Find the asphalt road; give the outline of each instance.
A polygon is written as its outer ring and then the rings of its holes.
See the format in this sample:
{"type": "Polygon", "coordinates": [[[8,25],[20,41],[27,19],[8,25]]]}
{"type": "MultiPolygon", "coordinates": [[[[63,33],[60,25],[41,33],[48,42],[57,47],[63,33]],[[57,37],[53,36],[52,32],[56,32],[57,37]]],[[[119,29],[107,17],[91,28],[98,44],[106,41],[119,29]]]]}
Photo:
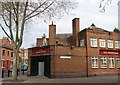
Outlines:
{"type": "MultiPolygon", "coordinates": [[[[18,83],[116,83],[120,82],[118,76],[117,75],[107,76],[103,76],[99,77],[101,76],[92,77],[88,77],[74,78],[67,78],[53,79],[48,78],[44,77],[39,77],[41,76],[35,77],[29,77],[21,75],[19,77],[18,75],[18,80],[22,80],[17,82],[18,83]]],[[[6,78],[1,80],[4,80],[1,82],[6,83],[15,83],[11,81],[8,80],[11,78],[6,78]]]]}

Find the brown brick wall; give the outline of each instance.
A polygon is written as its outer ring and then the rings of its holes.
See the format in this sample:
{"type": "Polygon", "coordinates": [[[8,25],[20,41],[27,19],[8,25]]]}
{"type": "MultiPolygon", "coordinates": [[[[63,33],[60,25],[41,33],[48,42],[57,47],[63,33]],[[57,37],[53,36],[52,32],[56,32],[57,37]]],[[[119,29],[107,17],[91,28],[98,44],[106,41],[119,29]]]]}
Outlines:
{"type": "Polygon", "coordinates": [[[51,56],[51,74],[55,75],[56,76],[60,76],[58,77],[63,76],[69,76],[78,75],[78,76],[82,75],[86,75],[86,68],[85,55],[85,51],[84,47],[83,49],[78,48],[74,48],[73,46],[73,48],[65,46],[56,46],[55,49],[56,49],[55,52],[55,56],[51,56]],[[66,58],[60,58],[60,56],[71,56],[70,60],[69,57],[68,59],[66,58]]]}
{"type": "Polygon", "coordinates": [[[80,27],[80,23],[79,18],[74,18],[72,21],[72,29],[73,33],[72,38],[73,36],[72,40],[74,41],[73,44],[73,45],[78,46],[78,34],[80,27]]]}
{"type": "MultiPolygon", "coordinates": [[[[117,67],[113,68],[109,68],[108,64],[108,60],[107,63],[107,68],[101,68],[100,65],[100,57],[102,56],[107,58],[107,61],[109,57],[114,57],[115,58],[118,56],[110,55],[100,55],[99,52],[100,49],[108,49],[107,46],[107,40],[112,39],[113,41],[115,40],[120,40],[118,37],[119,35],[120,37],[120,34],[112,32],[103,32],[99,30],[100,31],[96,30],[87,30],[87,38],[86,36],[87,40],[87,46],[88,60],[88,68],[89,74],[114,74],[118,73],[118,68],[117,67]],[[98,58],[99,63],[98,61],[99,67],[97,68],[92,68],[91,65],[91,57],[93,57],[95,56],[99,57],[98,58]],[[97,38],[98,42],[98,47],[94,47],[96,48],[90,46],[90,38],[92,38],[90,37],[97,38]],[[106,41],[106,48],[100,48],[99,45],[99,39],[105,39],[106,41]]],[[[115,47],[115,46],[114,42],[113,42],[114,48],[110,50],[116,50],[115,47]]]]}
{"type": "MultiPolygon", "coordinates": [[[[56,45],[57,46],[50,46],[51,52],[50,51],[51,59],[51,74],[53,77],[59,75],[65,76],[66,75],[78,75],[85,74],[86,76],[87,70],[88,67],[88,73],[89,75],[94,74],[110,74],[117,73],[118,71],[118,69],[116,67],[111,69],[107,65],[107,68],[100,68],[100,58],[101,56],[105,56],[107,59],[112,55],[100,55],[99,52],[100,49],[109,50],[107,47],[107,40],[112,39],[114,41],[116,40],[120,40],[118,36],[120,36],[120,33],[111,32],[103,30],[100,28],[87,28],[79,32],[79,18],[75,18],[72,23],[73,27],[73,35],[71,37],[67,38],[60,39],[56,39],[56,30],[56,26],[52,24],[52,25],[49,26],[49,36],[50,42],[49,40],[49,45],[54,45],[56,44],[56,40],[58,41],[58,44],[63,44],[68,43],[72,45],[70,46],[64,46],[66,45],[60,46],[56,45]],[[99,68],[92,68],[91,65],[91,57],[95,57],[94,56],[98,57],[99,68]],[[94,48],[90,46],[90,38],[97,38],[98,43],[98,47],[94,47],[94,48]],[[99,45],[99,39],[105,39],[106,41],[106,48],[100,48],[99,45]],[[81,47],[80,46],[80,41],[81,39],[85,39],[85,46],[81,47]],[[61,59],[60,56],[71,56],[71,59],[61,59]],[[88,57],[88,66],[86,66],[87,64],[86,59],[87,61],[86,57],[88,57]]],[[[41,43],[42,42],[41,39],[38,39],[37,41],[37,45],[38,47],[41,43]]],[[[118,50],[120,49],[112,48],[114,49],[109,49],[112,50],[118,50]]],[[[115,45],[113,41],[114,47],[115,47],[115,45]]],[[[112,56],[115,57],[116,59],[116,56],[112,56]]],[[[29,56],[31,56],[30,54],[29,56]]],[[[108,64],[108,61],[107,62],[108,64]]]]}
{"type": "Polygon", "coordinates": [[[53,25],[53,22],[52,25],[49,25],[49,45],[55,45],[56,43],[56,25],[53,25]]]}

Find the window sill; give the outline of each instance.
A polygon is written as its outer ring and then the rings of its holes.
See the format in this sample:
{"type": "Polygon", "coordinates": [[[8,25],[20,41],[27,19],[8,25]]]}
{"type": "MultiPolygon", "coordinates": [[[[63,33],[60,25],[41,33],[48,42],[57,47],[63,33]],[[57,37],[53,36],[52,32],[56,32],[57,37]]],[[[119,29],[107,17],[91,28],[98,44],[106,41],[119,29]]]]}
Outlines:
{"type": "Polygon", "coordinates": [[[108,49],[113,49],[113,46],[112,48],[108,47],[108,49]]]}
{"type": "Polygon", "coordinates": [[[98,67],[90,67],[93,69],[98,69],[98,67]]]}
{"type": "Polygon", "coordinates": [[[109,67],[109,69],[114,69],[116,67],[109,67]]]}
{"type": "Polygon", "coordinates": [[[92,48],[99,48],[97,47],[89,46],[92,48]]]}
{"type": "Polygon", "coordinates": [[[108,67],[99,67],[102,69],[106,69],[108,67]]]}
{"type": "Polygon", "coordinates": [[[0,60],[5,61],[5,59],[3,58],[0,60]]]}
{"type": "Polygon", "coordinates": [[[105,47],[98,47],[101,48],[107,48],[105,47]]]}

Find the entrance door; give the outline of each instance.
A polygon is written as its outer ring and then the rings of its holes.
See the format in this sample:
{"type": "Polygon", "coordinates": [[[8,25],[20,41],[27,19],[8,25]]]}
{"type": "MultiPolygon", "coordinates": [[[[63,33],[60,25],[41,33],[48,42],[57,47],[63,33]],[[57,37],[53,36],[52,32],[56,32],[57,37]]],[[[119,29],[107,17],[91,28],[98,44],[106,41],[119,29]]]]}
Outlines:
{"type": "Polygon", "coordinates": [[[38,75],[43,76],[44,76],[44,62],[38,62],[38,75]]]}

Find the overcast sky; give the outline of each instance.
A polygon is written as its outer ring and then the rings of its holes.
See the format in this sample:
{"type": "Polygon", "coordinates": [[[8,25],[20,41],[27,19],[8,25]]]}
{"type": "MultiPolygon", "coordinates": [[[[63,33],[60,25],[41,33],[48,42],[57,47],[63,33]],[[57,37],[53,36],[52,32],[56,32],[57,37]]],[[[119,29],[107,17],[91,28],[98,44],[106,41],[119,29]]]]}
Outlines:
{"type": "MultiPolygon", "coordinates": [[[[80,18],[80,30],[84,30],[83,29],[88,27],[93,23],[98,27],[105,29],[109,31],[114,31],[112,30],[116,27],[118,27],[118,9],[117,0],[113,0],[111,4],[110,5],[106,7],[106,11],[104,13],[98,12],[100,11],[99,6],[100,0],[76,0],[79,2],[79,6],[76,10],[72,11],[71,9],[71,14],[69,15],[65,15],[62,19],[58,20],[54,20],[54,24],[56,24],[56,27],[57,33],[71,33],[72,31],[72,19],[76,18],[80,18]]],[[[44,32],[48,38],[49,28],[49,24],[50,24],[52,23],[37,22],[35,23],[33,23],[29,25],[30,28],[26,30],[24,38],[24,42],[22,46],[22,47],[27,48],[31,47],[32,44],[36,45],[36,38],[38,38],[42,36],[44,32]]],[[[1,31],[2,36],[0,36],[0,38],[4,37],[5,36],[1,31]]]]}

